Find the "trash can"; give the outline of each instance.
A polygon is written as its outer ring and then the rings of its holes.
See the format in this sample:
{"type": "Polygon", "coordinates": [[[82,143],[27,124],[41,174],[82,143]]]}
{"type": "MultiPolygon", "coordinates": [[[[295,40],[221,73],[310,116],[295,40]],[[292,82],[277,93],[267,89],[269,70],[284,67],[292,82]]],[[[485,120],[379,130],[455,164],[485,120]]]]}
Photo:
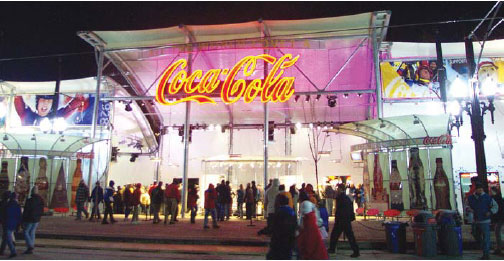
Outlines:
{"type": "Polygon", "coordinates": [[[462,232],[461,228],[462,220],[460,215],[457,211],[447,210],[443,210],[437,213],[436,219],[438,224],[438,229],[439,247],[441,252],[446,255],[453,256],[462,256],[462,232]]]}
{"type": "Polygon", "coordinates": [[[437,255],[437,239],[436,230],[437,226],[436,221],[431,212],[421,211],[413,217],[412,226],[411,224],[414,235],[415,251],[416,255],[424,257],[433,257],[437,255]]]}
{"type": "Polygon", "coordinates": [[[386,238],[387,246],[388,250],[394,253],[402,253],[402,254],[406,253],[406,229],[407,223],[394,221],[385,222],[381,225],[385,226],[386,238]]]}

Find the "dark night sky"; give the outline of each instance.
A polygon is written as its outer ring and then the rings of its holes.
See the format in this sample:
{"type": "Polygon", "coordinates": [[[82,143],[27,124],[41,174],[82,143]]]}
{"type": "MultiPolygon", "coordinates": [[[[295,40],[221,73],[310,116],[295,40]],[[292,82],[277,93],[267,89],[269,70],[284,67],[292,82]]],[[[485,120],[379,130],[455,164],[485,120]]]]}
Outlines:
{"type": "MultiPolygon", "coordinates": [[[[68,53],[93,52],[93,48],[76,35],[76,31],[95,30],[127,30],[161,28],[185,24],[191,25],[202,24],[218,24],[254,21],[260,18],[267,20],[287,20],[342,16],[373,11],[392,10],[390,25],[396,25],[476,18],[483,18],[496,2],[446,2],[403,1],[399,2],[49,2],[45,3],[35,2],[1,2],[0,32],[0,59],[68,53]]],[[[0,62],[0,79],[23,81],[48,81],[57,79],[57,57],[0,62]]],[[[96,67],[93,54],[82,54],[63,57],[63,79],[96,76],[96,67]]],[[[405,41],[434,42],[434,26],[417,26],[404,28],[389,28],[387,41],[405,41]]],[[[477,21],[454,25],[442,25],[440,29],[442,40],[447,42],[460,41],[476,26],[477,21]]],[[[504,23],[492,35],[493,39],[504,38],[504,23]]],[[[502,8],[498,16],[504,16],[502,8]]]]}

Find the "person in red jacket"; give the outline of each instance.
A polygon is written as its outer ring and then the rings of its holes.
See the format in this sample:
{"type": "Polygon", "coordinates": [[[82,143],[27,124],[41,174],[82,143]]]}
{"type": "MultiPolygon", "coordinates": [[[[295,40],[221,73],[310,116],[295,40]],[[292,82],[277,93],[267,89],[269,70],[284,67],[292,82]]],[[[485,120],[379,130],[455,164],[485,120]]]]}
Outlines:
{"type": "Polygon", "coordinates": [[[195,224],[195,218],[197,211],[197,201],[199,197],[198,194],[198,190],[196,186],[197,185],[191,184],[188,189],[187,204],[188,209],[191,211],[191,224],[195,224]]]}
{"type": "Polygon", "coordinates": [[[133,196],[131,202],[134,209],[133,211],[132,224],[139,224],[138,220],[139,212],[139,207],[141,195],[142,194],[141,189],[141,183],[137,183],[139,184],[136,184],[136,188],[133,194],[133,196]]]}
{"type": "Polygon", "coordinates": [[[213,226],[213,228],[220,228],[217,224],[216,215],[216,208],[217,192],[213,184],[209,184],[208,188],[205,192],[205,200],[204,205],[205,209],[204,224],[204,228],[207,229],[209,228],[208,223],[208,215],[210,214],[212,218],[213,226]]]}
{"type": "Polygon", "coordinates": [[[166,208],[169,210],[169,213],[165,212],[165,216],[164,223],[165,225],[167,222],[167,218],[168,214],[172,214],[171,215],[170,224],[175,224],[177,214],[178,204],[180,202],[181,198],[178,181],[175,179],[173,179],[173,183],[168,186],[165,191],[165,196],[167,204],[166,208]]]}

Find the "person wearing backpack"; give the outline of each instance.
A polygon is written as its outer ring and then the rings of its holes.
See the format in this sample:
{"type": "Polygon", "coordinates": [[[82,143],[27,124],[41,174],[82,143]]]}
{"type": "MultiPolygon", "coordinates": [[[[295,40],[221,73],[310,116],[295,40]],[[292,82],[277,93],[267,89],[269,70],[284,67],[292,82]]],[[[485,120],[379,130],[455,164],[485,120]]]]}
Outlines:
{"type": "Polygon", "coordinates": [[[504,198],[503,200],[502,195],[500,192],[497,187],[492,187],[491,192],[493,200],[497,203],[498,207],[498,209],[497,213],[493,214],[491,220],[492,218],[492,223],[496,224],[495,225],[495,230],[496,244],[495,249],[493,254],[498,255],[502,254],[501,253],[502,244],[501,233],[501,229],[504,222],[504,198]]]}

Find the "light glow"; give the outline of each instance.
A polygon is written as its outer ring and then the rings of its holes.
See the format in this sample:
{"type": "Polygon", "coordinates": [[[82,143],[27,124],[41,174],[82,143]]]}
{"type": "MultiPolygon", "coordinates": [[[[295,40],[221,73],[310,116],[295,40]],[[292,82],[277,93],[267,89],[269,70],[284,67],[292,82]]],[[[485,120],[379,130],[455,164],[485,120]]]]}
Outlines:
{"type": "Polygon", "coordinates": [[[215,100],[208,95],[212,93],[220,87],[220,95],[223,102],[227,104],[235,103],[243,97],[244,103],[250,103],[259,95],[262,103],[271,102],[286,102],[294,93],[293,85],[296,77],[282,77],[284,70],[294,65],[299,58],[299,55],[293,58],[291,54],[286,54],[278,59],[272,56],[265,54],[253,56],[247,56],[239,61],[230,69],[211,69],[205,73],[201,70],[196,70],[189,75],[185,69],[188,63],[186,59],[181,59],[173,63],[163,72],[156,90],[156,101],[163,105],[174,105],[182,102],[191,101],[195,101],[200,104],[211,103],[216,104],[215,100]],[[256,68],[257,60],[262,60],[272,65],[270,70],[265,80],[255,79],[248,83],[243,79],[235,79],[238,72],[242,71],[245,77],[252,76],[256,68]],[[165,100],[165,93],[172,95],[176,95],[180,93],[191,94],[190,96],[171,102],[165,100]],[[224,81],[219,80],[221,75],[227,75],[224,81]],[[179,72],[172,77],[172,74],[179,68],[179,72]],[[194,85],[196,79],[201,81],[194,85]]]}
{"type": "Polygon", "coordinates": [[[452,97],[459,98],[465,98],[470,96],[469,93],[469,88],[467,80],[466,82],[465,82],[457,76],[455,80],[451,83],[450,89],[450,93],[452,97]]]}
{"type": "Polygon", "coordinates": [[[447,104],[447,112],[452,115],[459,115],[461,107],[458,101],[452,101],[447,104]]]}
{"type": "Polygon", "coordinates": [[[40,123],[39,127],[42,132],[47,132],[51,130],[52,126],[51,121],[50,122],[49,118],[44,118],[40,123]]]}
{"type": "Polygon", "coordinates": [[[56,118],[54,121],[54,131],[56,132],[60,132],[60,133],[66,130],[67,126],[67,124],[64,118],[56,118]]]}

